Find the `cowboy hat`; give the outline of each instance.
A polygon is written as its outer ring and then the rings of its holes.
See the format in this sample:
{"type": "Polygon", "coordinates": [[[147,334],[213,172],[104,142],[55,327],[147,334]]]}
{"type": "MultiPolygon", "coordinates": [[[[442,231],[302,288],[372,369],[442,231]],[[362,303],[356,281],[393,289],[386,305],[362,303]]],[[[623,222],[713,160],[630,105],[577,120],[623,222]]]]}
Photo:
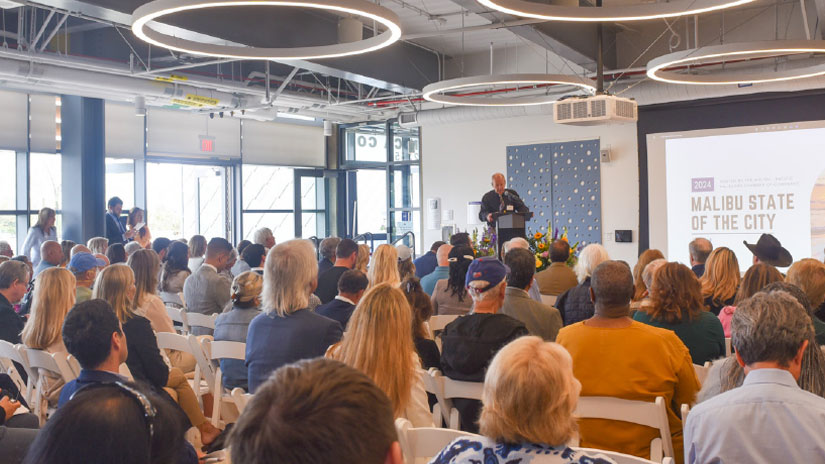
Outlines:
{"type": "Polygon", "coordinates": [[[792,256],[788,250],[781,246],[781,243],[772,234],[762,234],[756,244],[750,244],[743,240],[744,245],[762,262],[777,267],[785,267],[790,266],[793,262],[792,256]]]}

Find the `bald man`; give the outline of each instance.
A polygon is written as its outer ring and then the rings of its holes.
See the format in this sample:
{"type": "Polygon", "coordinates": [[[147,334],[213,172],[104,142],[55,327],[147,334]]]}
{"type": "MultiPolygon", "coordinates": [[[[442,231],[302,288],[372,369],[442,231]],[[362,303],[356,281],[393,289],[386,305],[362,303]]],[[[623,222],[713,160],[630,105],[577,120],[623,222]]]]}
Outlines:
{"type": "Polygon", "coordinates": [[[432,296],[432,294],[438,281],[449,277],[449,261],[448,261],[450,252],[453,248],[453,246],[449,244],[443,244],[436,250],[436,257],[438,266],[432,272],[421,278],[421,283],[423,291],[428,295],[432,296]]]}
{"type": "Polygon", "coordinates": [[[705,263],[709,255],[713,251],[713,246],[711,242],[704,238],[697,238],[689,243],[690,264],[695,275],[700,278],[705,273],[705,263]]]}
{"type": "Polygon", "coordinates": [[[528,210],[516,191],[506,188],[506,179],[503,173],[495,173],[492,177],[492,183],[493,190],[489,191],[483,196],[479,219],[486,222],[492,226],[494,223],[493,213],[505,211],[527,212],[528,210]]]}
{"type": "Polygon", "coordinates": [[[87,247],[86,246],[81,244],[78,244],[73,247],[72,248],[70,252],[70,258],[81,252],[90,253],[91,255],[91,250],[87,247]]]}
{"type": "Polygon", "coordinates": [[[59,242],[50,240],[42,243],[40,249],[41,261],[34,270],[33,277],[35,277],[41,272],[46,269],[57,266],[63,261],[63,253],[61,244],[59,242]]]}

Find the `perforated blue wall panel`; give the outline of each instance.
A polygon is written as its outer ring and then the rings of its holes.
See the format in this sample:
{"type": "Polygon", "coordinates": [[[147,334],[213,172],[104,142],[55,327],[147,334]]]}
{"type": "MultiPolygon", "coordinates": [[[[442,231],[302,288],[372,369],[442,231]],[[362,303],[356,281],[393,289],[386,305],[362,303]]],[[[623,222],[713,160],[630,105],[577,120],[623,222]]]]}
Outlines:
{"type": "Polygon", "coordinates": [[[550,233],[557,228],[561,231],[563,227],[568,227],[570,244],[580,241],[584,244],[601,243],[601,217],[599,139],[582,141],[515,146],[507,147],[507,167],[508,187],[516,190],[535,216],[527,225],[530,236],[538,231],[550,233]]]}

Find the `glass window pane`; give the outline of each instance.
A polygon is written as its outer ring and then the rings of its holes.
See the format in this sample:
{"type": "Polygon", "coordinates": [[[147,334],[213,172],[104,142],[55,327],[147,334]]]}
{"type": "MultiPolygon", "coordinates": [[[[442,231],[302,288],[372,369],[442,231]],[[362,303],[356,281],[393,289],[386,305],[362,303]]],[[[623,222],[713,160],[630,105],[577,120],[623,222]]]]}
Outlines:
{"type": "Polygon", "coordinates": [[[105,192],[106,200],[116,195],[124,201],[124,208],[129,208],[135,205],[134,189],[134,159],[105,158],[105,168],[106,172],[105,179],[105,192]]]}
{"type": "Polygon", "coordinates": [[[294,174],[292,168],[275,166],[254,165],[244,164],[242,169],[243,173],[243,210],[270,210],[275,209],[294,210],[294,174]]]}
{"type": "MultiPolygon", "coordinates": [[[[243,235],[245,239],[252,240],[252,235],[258,228],[267,227],[272,230],[277,243],[281,243],[288,240],[295,238],[295,221],[293,213],[243,213],[243,235]]],[[[310,234],[306,236],[314,235],[310,234]]]]}
{"type": "Polygon", "coordinates": [[[359,126],[345,129],[346,156],[346,160],[355,161],[378,162],[387,162],[386,131],[386,125],[382,123],[380,124],[359,126]]]}
{"type": "Polygon", "coordinates": [[[420,166],[416,165],[406,165],[402,166],[396,166],[392,168],[393,193],[392,198],[392,208],[416,208],[420,207],[420,196],[419,192],[420,182],[420,166]]]}
{"type": "Polygon", "coordinates": [[[16,254],[20,254],[17,248],[16,227],[16,216],[12,215],[2,215],[0,218],[0,240],[8,242],[16,254]]]}
{"type": "Polygon", "coordinates": [[[31,210],[39,210],[44,207],[48,207],[59,210],[62,206],[62,187],[61,154],[30,153],[30,183],[29,187],[30,203],[31,210]]]}
{"type": "Polygon", "coordinates": [[[387,200],[386,195],[387,189],[386,170],[356,170],[357,200],[357,234],[368,232],[375,234],[387,232],[387,200]]]}
{"type": "MultiPolygon", "coordinates": [[[[393,223],[394,227],[393,234],[393,241],[409,231],[415,233],[415,252],[418,257],[425,251],[421,247],[420,227],[421,225],[421,214],[419,209],[414,211],[396,211],[392,212],[393,223]]],[[[412,246],[412,240],[408,236],[403,242],[408,246],[412,246]]]]}
{"type": "Polygon", "coordinates": [[[301,209],[310,210],[325,209],[325,189],[324,191],[325,180],[321,177],[301,177],[301,209]]]}
{"type": "Polygon", "coordinates": [[[393,134],[393,161],[399,161],[416,160],[420,159],[420,149],[419,128],[403,128],[395,122],[392,126],[393,134]]]}
{"type": "Polygon", "coordinates": [[[4,173],[2,182],[0,180],[0,210],[16,210],[16,152],[7,150],[0,150],[0,173],[4,173]]]}
{"type": "Polygon", "coordinates": [[[146,181],[147,185],[147,224],[152,233],[153,237],[164,237],[172,239],[184,237],[183,228],[183,204],[182,165],[159,163],[147,163],[146,181]]]}
{"type": "Polygon", "coordinates": [[[225,225],[224,180],[221,174],[222,168],[209,168],[206,172],[196,172],[197,178],[197,210],[198,232],[206,237],[226,237],[225,225]]]}

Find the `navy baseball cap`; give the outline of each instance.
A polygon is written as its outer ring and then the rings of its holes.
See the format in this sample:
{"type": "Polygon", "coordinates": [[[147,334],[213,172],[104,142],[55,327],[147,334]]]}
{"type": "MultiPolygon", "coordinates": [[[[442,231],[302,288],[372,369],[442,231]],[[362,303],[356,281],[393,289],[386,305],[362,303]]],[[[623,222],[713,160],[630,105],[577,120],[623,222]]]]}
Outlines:
{"type": "Polygon", "coordinates": [[[68,265],[69,270],[76,274],[83,273],[97,267],[102,267],[107,264],[101,259],[96,258],[94,255],[84,252],[74,254],[71,259],[68,265]]]}
{"type": "Polygon", "coordinates": [[[478,281],[487,282],[488,285],[478,291],[482,293],[499,284],[504,280],[509,272],[509,268],[500,261],[493,257],[485,257],[473,260],[468,269],[465,279],[465,286],[469,287],[471,282],[478,281]]]}

